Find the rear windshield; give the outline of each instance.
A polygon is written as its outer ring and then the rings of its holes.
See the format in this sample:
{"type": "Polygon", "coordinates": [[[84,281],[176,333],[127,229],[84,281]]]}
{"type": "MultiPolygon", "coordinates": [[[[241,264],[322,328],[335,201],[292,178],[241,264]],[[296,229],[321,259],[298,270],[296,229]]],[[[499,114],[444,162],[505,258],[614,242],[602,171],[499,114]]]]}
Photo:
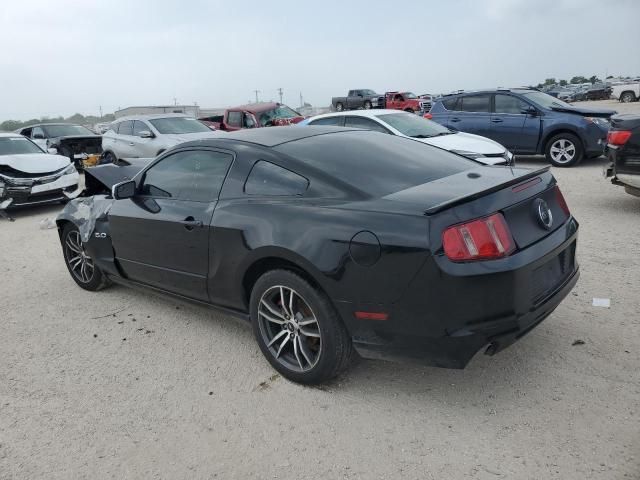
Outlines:
{"type": "Polygon", "coordinates": [[[451,153],[415,140],[369,131],[348,131],[309,137],[277,146],[276,150],[300,160],[374,197],[380,197],[477,167],[477,163],[451,153]]]}
{"type": "Polygon", "coordinates": [[[92,131],[85,127],[78,125],[48,125],[46,126],[42,126],[46,133],[48,138],[53,138],[67,136],[85,136],[89,135],[91,136],[96,135],[92,131]]]}
{"type": "Polygon", "coordinates": [[[0,156],[5,155],[44,153],[38,146],[31,141],[23,137],[0,137],[0,156]]]}
{"type": "Polygon", "coordinates": [[[165,118],[161,118],[150,120],[150,123],[157,129],[160,134],[183,134],[205,132],[211,132],[210,128],[194,118],[182,117],[169,117],[165,118]]]}

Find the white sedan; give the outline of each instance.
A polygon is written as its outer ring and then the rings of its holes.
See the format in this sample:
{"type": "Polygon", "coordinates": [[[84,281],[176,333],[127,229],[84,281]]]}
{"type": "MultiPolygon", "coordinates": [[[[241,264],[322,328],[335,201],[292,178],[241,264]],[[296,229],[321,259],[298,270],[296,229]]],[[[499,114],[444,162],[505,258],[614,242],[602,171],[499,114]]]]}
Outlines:
{"type": "Polygon", "coordinates": [[[453,131],[437,123],[412,113],[396,110],[380,109],[382,110],[367,110],[331,113],[319,115],[306,119],[297,125],[328,125],[367,129],[389,134],[407,137],[468,157],[488,165],[502,165],[513,164],[513,154],[500,144],[488,138],[472,134],[453,131]]]}
{"type": "Polygon", "coordinates": [[[64,202],[80,194],[79,175],[75,167],[67,157],[47,153],[31,140],[19,134],[11,133],[0,133],[0,214],[7,208],[20,206],[64,202]]]}

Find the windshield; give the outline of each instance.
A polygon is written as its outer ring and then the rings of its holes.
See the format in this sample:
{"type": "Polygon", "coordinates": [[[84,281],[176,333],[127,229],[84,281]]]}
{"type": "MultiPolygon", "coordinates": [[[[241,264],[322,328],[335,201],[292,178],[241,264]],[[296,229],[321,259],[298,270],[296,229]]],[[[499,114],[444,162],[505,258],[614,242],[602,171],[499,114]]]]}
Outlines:
{"type": "Polygon", "coordinates": [[[211,132],[210,128],[194,118],[182,117],[169,117],[165,118],[159,118],[150,120],[150,123],[157,129],[160,134],[184,134],[206,132],[211,132]]]}
{"type": "Polygon", "coordinates": [[[545,108],[560,107],[571,107],[571,105],[552,96],[542,92],[536,91],[531,92],[523,93],[523,96],[532,101],[540,106],[545,108]]]}
{"type": "Polygon", "coordinates": [[[410,99],[414,99],[418,98],[414,93],[410,92],[406,92],[403,94],[405,98],[410,99]]]}
{"type": "Polygon", "coordinates": [[[23,137],[0,137],[0,156],[5,155],[30,154],[45,153],[38,146],[31,141],[23,137]]]}
{"type": "Polygon", "coordinates": [[[85,127],[78,125],[47,125],[42,127],[46,133],[48,138],[53,138],[66,136],[89,135],[95,135],[92,131],[85,127]]]}
{"type": "Polygon", "coordinates": [[[453,133],[447,128],[437,123],[411,113],[400,112],[398,113],[377,115],[377,118],[399,131],[404,135],[415,138],[427,138],[436,136],[447,135],[453,133]]]}
{"type": "Polygon", "coordinates": [[[281,105],[273,109],[263,112],[259,114],[259,121],[262,127],[270,126],[275,119],[286,119],[300,117],[302,116],[300,114],[289,107],[285,105],[281,105]]]}

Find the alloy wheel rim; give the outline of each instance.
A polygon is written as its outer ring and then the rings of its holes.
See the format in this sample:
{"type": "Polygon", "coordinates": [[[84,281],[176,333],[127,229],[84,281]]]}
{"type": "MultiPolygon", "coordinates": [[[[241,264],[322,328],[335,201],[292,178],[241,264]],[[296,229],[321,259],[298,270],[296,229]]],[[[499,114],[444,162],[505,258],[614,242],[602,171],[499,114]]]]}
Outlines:
{"type": "Polygon", "coordinates": [[[65,248],[67,263],[72,273],[76,279],[83,283],[89,283],[93,277],[95,268],[92,260],[85,250],[78,231],[72,231],[67,236],[65,243],[65,248]]]}
{"type": "Polygon", "coordinates": [[[258,306],[258,322],[263,341],[274,358],[282,365],[291,370],[298,372],[306,372],[314,368],[318,362],[322,351],[322,339],[317,318],[306,300],[296,291],[286,286],[278,285],[268,289],[261,297],[258,306]]]}
{"type": "Polygon", "coordinates": [[[559,139],[552,144],[550,150],[551,157],[555,162],[560,163],[567,163],[573,160],[575,156],[576,152],[576,148],[574,144],[570,141],[566,139],[559,139]]]}

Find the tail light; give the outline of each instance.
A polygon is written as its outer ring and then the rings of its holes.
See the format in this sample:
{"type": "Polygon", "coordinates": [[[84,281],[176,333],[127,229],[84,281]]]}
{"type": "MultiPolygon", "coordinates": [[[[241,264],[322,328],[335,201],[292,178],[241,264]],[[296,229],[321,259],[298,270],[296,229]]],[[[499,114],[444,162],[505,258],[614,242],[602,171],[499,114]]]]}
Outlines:
{"type": "Polygon", "coordinates": [[[515,244],[513,238],[504,218],[500,212],[489,216],[469,222],[451,226],[444,231],[442,237],[444,251],[447,257],[453,261],[466,261],[496,259],[510,255],[515,250],[515,244]]]}
{"type": "Polygon", "coordinates": [[[607,135],[607,143],[613,145],[618,146],[622,146],[628,141],[631,136],[632,132],[628,131],[621,130],[619,131],[609,131],[607,135]]]}
{"type": "Polygon", "coordinates": [[[557,185],[555,188],[555,192],[556,200],[561,209],[563,210],[566,215],[570,215],[570,211],[567,204],[565,199],[561,191],[557,185]]]}

